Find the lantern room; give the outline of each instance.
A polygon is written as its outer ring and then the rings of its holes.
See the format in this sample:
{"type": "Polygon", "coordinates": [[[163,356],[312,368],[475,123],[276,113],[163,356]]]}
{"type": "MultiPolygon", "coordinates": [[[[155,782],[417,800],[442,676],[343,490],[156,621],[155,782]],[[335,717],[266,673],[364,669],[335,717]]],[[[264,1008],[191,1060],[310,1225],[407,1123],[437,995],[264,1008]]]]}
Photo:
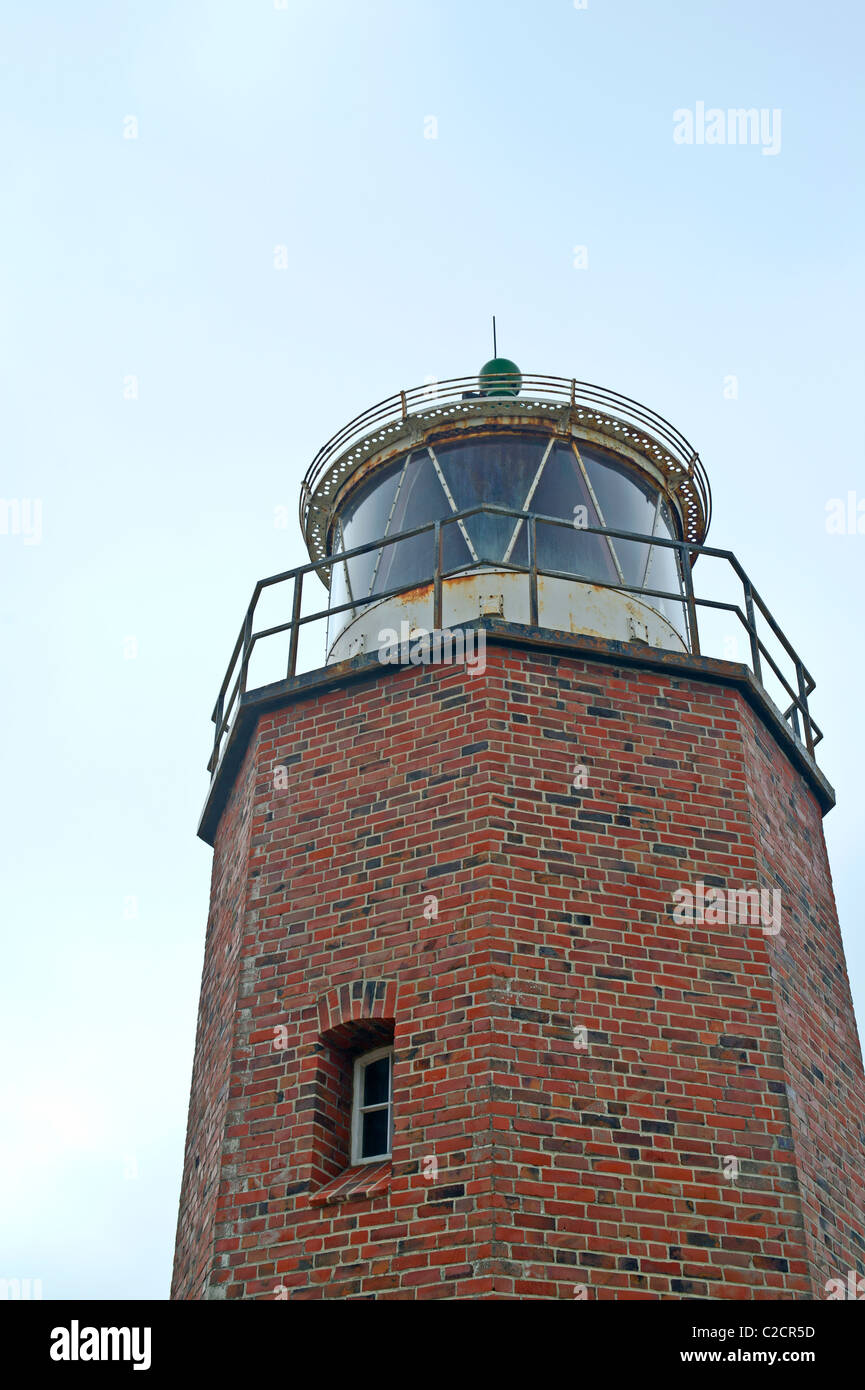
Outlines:
{"type": "Polygon", "coordinates": [[[514,362],[497,357],[474,378],[432,383],[384,402],[353,422],[322,450],[304,481],[300,519],[312,560],[330,559],[318,573],[329,587],[328,662],[341,661],[381,645],[381,634],[406,622],[427,631],[461,625],[491,614],[514,623],[689,651],[690,644],[683,542],[703,543],[711,510],[708,482],[695,450],[665,420],[626,398],[586,383],[522,374],[514,362]]]}

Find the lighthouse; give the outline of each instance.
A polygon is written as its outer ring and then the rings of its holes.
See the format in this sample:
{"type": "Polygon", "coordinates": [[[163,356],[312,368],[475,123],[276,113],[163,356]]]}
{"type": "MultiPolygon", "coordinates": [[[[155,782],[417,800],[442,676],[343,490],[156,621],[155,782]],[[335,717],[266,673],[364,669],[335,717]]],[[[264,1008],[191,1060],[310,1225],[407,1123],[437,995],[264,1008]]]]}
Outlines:
{"type": "Polygon", "coordinates": [[[172,1289],[173,1299],[813,1299],[865,1272],[865,1081],[822,827],[835,796],[820,767],[813,675],[734,552],[709,545],[711,486],[698,453],[671,423],[623,394],[573,379],[529,373],[497,356],[477,373],[397,391],[337,431],[309,465],[298,512],[310,562],[256,583],[214,705],[210,784],[199,830],[214,854],[172,1289]]]}

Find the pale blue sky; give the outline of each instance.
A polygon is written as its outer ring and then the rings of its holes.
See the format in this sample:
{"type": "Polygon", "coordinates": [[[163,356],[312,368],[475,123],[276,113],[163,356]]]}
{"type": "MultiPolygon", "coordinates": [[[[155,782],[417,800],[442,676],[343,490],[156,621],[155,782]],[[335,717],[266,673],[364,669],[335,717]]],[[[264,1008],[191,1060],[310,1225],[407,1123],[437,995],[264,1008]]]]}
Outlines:
{"type": "Polygon", "coordinates": [[[254,580],[306,559],[293,519],[300,479],[319,445],[356,412],[405,385],[474,371],[489,354],[489,314],[498,314],[500,347],[528,372],[575,375],[639,398],[674,422],[702,453],[716,497],[711,542],[735,550],[818,680],[813,712],[827,732],[821,762],[840,797],[826,827],[854,992],[865,1017],[865,952],[862,945],[862,583],[865,536],[825,534],[826,501],[865,487],[858,413],[862,376],[861,9],[784,0],[594,0],[582,11],[568,0],[323,3],[257,0],[133,4],[45,1],[5,13],[0,33],[2,150],[2,497],[42,500],[42,540],[0,533],[4,653],[2,1079],[0,1083],[0,1277],[41,1277],[45,1297],[168,1295],[209,884],[210,850],[196,838],[214,697],[254,580]],[[697,105],[781,109],[782,151],[673,143],[673,111],[697,105]],[[575,245],[588,247],[588,270],[573,269],[575,245]],[[123,400],[124,378],[138,377],[139,399],[123,400]],[[287,247],[289,270],[274,270],[274,247],[287,247]],[[292,509],[288,530],[273,526],[278,506],[292,509]],[[723,398],[728,375],[739,378],[738,400],[723,398]],[[127,116],[138,120],[138,139],[123,139],[127,116]]]}

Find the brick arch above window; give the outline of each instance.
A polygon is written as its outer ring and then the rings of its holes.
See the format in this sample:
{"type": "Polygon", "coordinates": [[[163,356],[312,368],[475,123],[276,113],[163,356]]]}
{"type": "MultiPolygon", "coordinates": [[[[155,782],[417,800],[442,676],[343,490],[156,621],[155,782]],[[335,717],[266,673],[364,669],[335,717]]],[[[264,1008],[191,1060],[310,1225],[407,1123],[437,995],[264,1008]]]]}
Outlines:
{"type": "Polygon", "coordinates": [[[388,1034],[393,1037],[393,1024],[396,1014],[397,984],[393,981],[359,978],[335,987],[319,998],[317,1005],[321,1038],[334,1047],[356,1049],[359,1042],[368,1035],[371,1046],[388,1034]]]}

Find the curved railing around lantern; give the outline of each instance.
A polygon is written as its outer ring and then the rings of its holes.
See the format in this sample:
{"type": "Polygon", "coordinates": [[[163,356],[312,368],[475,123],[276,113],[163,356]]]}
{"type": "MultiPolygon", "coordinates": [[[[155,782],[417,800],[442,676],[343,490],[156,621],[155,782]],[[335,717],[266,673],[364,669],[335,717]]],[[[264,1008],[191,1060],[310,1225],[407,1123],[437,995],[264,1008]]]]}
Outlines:
{"type": "Polygon", "coordinates": [[[655,412],[628,397],[590,383],[553,376],[523,374],[519,395],[489,394],[489,378],[486,392],[480,392],[477,375],[440,380],[399,392],[370,407],[345,425],[318,451],[302,482],[299,509],[300,526],[309,541],[308,520],[314,497],[334,463],[353,447],[367,440],[370,453],[374,442],[411,417],[444,417],[495,404],[505,410],[547,405],[594,412],[626,441],[631,435],[642,436],[645,443],[659,445],[667,452],[675,470],[694,488],[704,519],[703,536],[707,533],[711,515],[711,492],[708,477],[699,456],[681,432],[655,412]]]}
{"type": "Polygon", "coordinates": [[[442,629],[444,581],[456,575],[489,568],[474,561],[446,570],[443,564],[443,528],[483,514],[520,519],[527,524],[527,565],[498,561],[491,568],[525,574],[529,587],[530,625],[538,627],[538,578],[554,578],[652,599],[670,600],[682,606],[687,626],[687,646],[693,657],[702,655],[698,616],[700,608],[732,613],[748,634],[749,668],[765,691],[764,665],[770,669],[791,702],[781,716],[811,757],[823,736],[810,714],[808,699],[816,687],[812,676],[776,622],[733,552],[609,527],[580,526],[580,532],[676,550],[681,589],[677,593],[618,582],[603,581],[538,565],[537,526],[557,526],[573,532],[574,521],[491,504],[479,505],[305,565],[257,581],[211,716],[216,728],[208,769],[215,778],[227,739],[240,706],[248,692],[248,672],[251,658],[258,642],[286,639],[285,679],[296,677],[300,629],[311,623],[327,621],[341,613],[350,613],[417,589],[417,583],[362,597],[308,614],[301,613],[306,576],[328,574],[334,565],[429,532],[433,533],[433,571],[423,583],[433,589],[433,629],[442,629]],[[693,563],[698,555],[724,561],[741,586],[742,604],[699,596],[694,590],[693,563]],[[254,626],[257,604],[263,592],[279,585],[290,585],[290,619],[256,631],[254,626]],[[792,666],[792,685],[763,641],[768,628],[792,666]]]}

